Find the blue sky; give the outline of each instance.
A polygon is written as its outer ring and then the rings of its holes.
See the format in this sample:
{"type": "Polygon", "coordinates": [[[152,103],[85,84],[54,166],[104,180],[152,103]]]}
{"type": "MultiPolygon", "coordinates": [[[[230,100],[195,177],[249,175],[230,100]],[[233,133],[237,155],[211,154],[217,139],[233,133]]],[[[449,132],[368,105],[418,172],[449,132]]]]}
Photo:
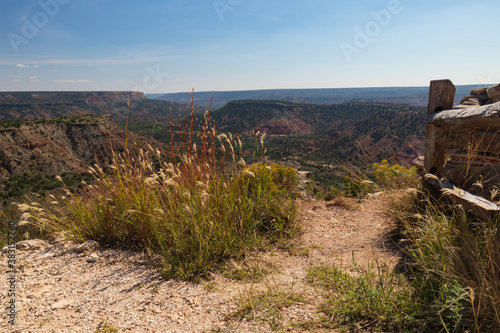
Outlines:
{"type": "Polygon", "coordinates": [[[456,84],[492,84],[500,82],[498,23],[500,4],[497,0],[486,1],[374,0],[343,1],[331,0],[142,0],[7,0],[0,3],[0,91],[67,90],[139,90],[148,93],[161,93],[187,91],[267,89],[278,88],[318,88],[396,86],[425,86],[433,79],[449,78],[456,84]]]}

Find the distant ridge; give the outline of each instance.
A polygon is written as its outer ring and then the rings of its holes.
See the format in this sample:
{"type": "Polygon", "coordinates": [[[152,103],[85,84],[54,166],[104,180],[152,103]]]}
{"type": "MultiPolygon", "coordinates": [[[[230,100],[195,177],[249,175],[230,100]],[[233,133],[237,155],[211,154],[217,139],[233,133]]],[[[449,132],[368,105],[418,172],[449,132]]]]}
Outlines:
{"type": "Polygon", "coordinates": [[[174,115],[185,114],[187,106],[160,100],[150,100],[142,92],[120,91],[95,91],[75,92],[53,91],[33,92],[0,92],[0,121],[31,120],[92,114],[97,115],[110,114],[114,121],[124,121],[128,115],[132,119],[144,120],[149,119],[158,119],[162,117],[169,117],[171,108],[174,115]],[[126,103],[130,101],[130,109],[126,103]]]}
{"type": "MultiPolygon", "coordinates": [[[[260,99],[267,100],[279,100],[297,103],[322,104],[323,105],[362,101],[374,102],[408,104],[414,106],[426,106],[428,102],[428,87],[377,87],[373,88],[336,88],[314,89],[274,89],[239,91],[213,91],[213,108],[217,109],[234,100],[260,99]]],[[[190,96],[188,92],[184,93],[170,93],[162,95],[156,94],[147,97],[163,100],[167,100],[187,105],[190,101],[190,96]]],[[[210,103],[212,96],[212,92],[195,92],[194,97],[197,104],[207,107],[210,103]]],[[[479,86],[477,85],[463,85],[457,87],[455,104],[459,104],[462,97],[469,94],[470,90],[479,86]]]]}

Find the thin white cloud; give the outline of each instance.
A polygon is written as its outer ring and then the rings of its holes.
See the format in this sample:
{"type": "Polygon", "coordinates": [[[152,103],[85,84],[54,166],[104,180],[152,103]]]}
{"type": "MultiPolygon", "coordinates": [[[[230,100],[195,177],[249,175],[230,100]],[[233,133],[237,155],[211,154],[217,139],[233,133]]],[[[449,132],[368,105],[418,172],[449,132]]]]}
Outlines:
{"type": "Polygon", "coordinates": [[[58,83],[94,83],[97,81],[93,80],[83,80],[81,79],[77,80],[73,80],[57,79],[58,80],[53,80],[53,82],[58,83]]]}
{"type": "Polygon", "coordinates": [[[14,79],[10,81],[14,82],[23,82],[23,80],[19,79],[14,79]]]}
{"type": "Polygon", "coordinates": [[[24,65],[26,64],[16,64],[17,67],[26,68],[39,68],[39,65],[38,64],[34,65],[28,64],[24,65]]]}
{"type": "Polygon", "coordinates": [[[36,76],[32,76],[31,75],[30,80],[38,80],[38,77],[36,76]]]}
{"type": "Polygon", "coordinates": [[[116,55],[97,58],[60,58],[56,56],[17,55],[5,54],[0,54],[0,66],[4,65],[6,66],[13,65],[22,68],[37,68],[41,65],[62,65],[85,66],[103,66],[145,64],[163,63],[169,61],[180,59],[184,55],[172,54],[167,50],[151,48],[139,51],[135,50],[118,51],[116,55]]]}

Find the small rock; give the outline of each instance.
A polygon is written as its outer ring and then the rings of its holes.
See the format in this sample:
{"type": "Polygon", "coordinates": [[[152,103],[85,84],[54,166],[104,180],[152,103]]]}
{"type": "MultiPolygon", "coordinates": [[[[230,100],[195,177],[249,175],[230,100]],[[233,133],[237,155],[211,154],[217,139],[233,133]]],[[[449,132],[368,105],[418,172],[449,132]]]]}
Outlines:
{"type": "Polygon", "coordinates": [[[40,253],[36,253],[34,256],[35,259],[41,260],[55,256],[54,255],[54,253],[42,251],[40,253]]]}
{"type": "Polygon", "coordinates": [[[66,308],[74,304],[74,301],[72,300],[61,300],[51,305],[51,309],[53,310],[62,309],[66,308]]]}
{"type": "Polygon", "coordinates": [[[478,96],[474,95],[467,95],[462,99],[460,104],[463,104],[464,102],[471,101],[478,101],[478,96]]]}
{"type": "Polygon", "coordinates": [[[79,245],[75,246],[73,251],[77,253],[92,252],[98,249],[101,246],[96,241],[90,240],[79,245]]]}
{"type": "Polygon", "coordinates": [[[95,262],[100,258],[98,254],[94,253],[90,255],[86,260],[86,262],[90,263],[94,263],[95,262]]]}
{"type": "Polygon", "coordinates": [[[412,161],[412,166],[416,166],[419,169],[423,169],[424,167],[424,156],[418,156],[417,158],[412,161]]]}
{"type": "Polygon", "coordinates": [[[488,97],[492,100],[497,97],[500,97],[500,84],[496,84],[498,85],[492,86],[487,88],[487,93],[488,97]]]}
{"type": "Polygon", "coordinates": [[[297,171],[298,174],[300,178],[304,178],[311,179],[312,177],[312,172],[308,171],[297,171]]]}
{"type": "Polygon", "coordinates": [[[161,314],[162,312],[160,308],[155,306],[151,309],[154,315],[155,314],[161,314]]]}
{"type": "Polygon", "coordinates": [[[60,233],[55,233],[49,238],[49,242],[51,245],[55,245],[61,243],[65,241],[65,237],[60,233]]]}
{"type": "Polygon", "coordinates": [[[467,105],[459,104],[461,105],[457,105],[453,107],[453,110],[456,110],[470,108],[475,106],[473,105],[467,105]]]}
{"type": "Polygon", "coordinates": [[[39,239],[33,239],[31,240],[27,240],[16,243],[16,249],[22,251],[36,251],[42,249],[48,244],[44,241],[39,239]]]}
{"type": "Polygon", "coordinates": [[[475,88],[471,90],[470,94],[473,95],[486,95],[487,93],[487,88],[475,88]]]}
{"type": "Polygon", "coordinates": [[[480,106],[483,104],[476,96],[470,95],[466,95],[462,100],[460,104],[463,105],[480,106]]]}

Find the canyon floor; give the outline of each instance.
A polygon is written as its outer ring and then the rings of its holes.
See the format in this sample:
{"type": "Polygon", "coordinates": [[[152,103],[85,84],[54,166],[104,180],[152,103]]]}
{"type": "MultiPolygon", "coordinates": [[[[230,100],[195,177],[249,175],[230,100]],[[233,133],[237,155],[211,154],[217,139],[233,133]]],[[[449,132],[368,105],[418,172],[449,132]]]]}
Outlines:
{"type": "MultiPolygon", "coordinates": [[[[361,200],[345,199],[327,202],[304,198],[298,199],[300,234],[288,243],[251,254],[242,262],[229,262],[224,270],[199,283],[188,282],[164,278],[145,255],[111,248],[95,247],[93,243],[75,244],[56,237],[47,241],[31,240],[22,244],[16,252],[17,266],[16,296],[18,309],[15,327],[7,323],[6,310],[2,308],[0,331],[7,332],[223,332],[338,332],[321,327],[319,307],[323,299],[323,292],[306,281],[308,268],[324,264],[350,267],[354,259],[362,270],[375,261],[394,267],[400,258],[400,251],[387,237],[395,225],[387,213],[391,202],[385,194],[361,200]],[[293,296],[278,307],[257,308],[257,302],[263,301],[262,295],[268,295],[267,302],[272,305],[274,298],[293,296]],[[242,307],[248,310],[243,316],[242,307]]],[[[4,252],[1,257],[2,267],[0,275],[0,298],[6,303],[8,287],[6,272],[7,256],[4,252]]]]}

